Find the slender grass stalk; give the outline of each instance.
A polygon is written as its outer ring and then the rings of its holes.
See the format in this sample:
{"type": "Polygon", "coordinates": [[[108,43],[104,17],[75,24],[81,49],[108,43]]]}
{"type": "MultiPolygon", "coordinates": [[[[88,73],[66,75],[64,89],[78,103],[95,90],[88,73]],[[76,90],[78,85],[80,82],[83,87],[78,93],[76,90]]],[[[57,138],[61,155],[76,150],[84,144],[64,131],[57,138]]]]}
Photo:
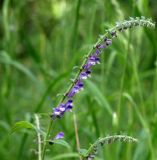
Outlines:
{"type": "Polygon", "coordinates": [[[140,81],[140,78],[138,74],[138,67],[135,56],[135,53],[132,53],[131,59],[134,73],[135,77],[135,80],[137,84],[137,86],[139,97],[140,102],[142,106],[141,109],[142,107],[142,112],[144,115],[145,117],[145,112],[144,105],[145,107],[144,103],[144,99],[143,95],[142,88],[140,81]]]}
{"type": "MultiPolygon", "coordinates": [[[[77,0],[76,3],[76,12],[74,13],[75,15],[75,17],[73,29],[71,37],[71,42],[70,42],[73,47],[72,48],[76,48],[75,47],[77,40],[78,32],[79,22],[80,16],[79,12],[80,12],[82,0],[77,0]]],[[[70,48],[71,49],[71,45],[70,48]]]]}
{"type": "Polygon", "coordinates": [[[8,12],[9,6],[8,8],[9,4],[9,0],[5,0],[4,3],[3,8],[2,12],[3,10],[3,22],[4,26],[5,36],[6,44],[7,44],[10,37],[9,28],[8,14],[8,12]]]}
{"type": "Polygon", "coordinates": [[[91,104],[95,103],[95,101],[90,99],[88,96],[87,101],[88,99],[88,103],[90,107],[89,106],[89,111],[92,117],[93,123],[93,124],[95,128],[96,137],[100,137],[99,125],[97,124],[99,124],[98,120],[96,116],[96,108],[91,104]]]}
{"type": "Polygon", "coordinates": [[[130,49],[131,35],[130,31],[129,33],[129,37],[127,47],[127,49],[124,56],[124,65],[123,69],[122,76],[120,84],[120,92],[118,104],[117,108],[118,112],[117,110],[118,123],[121,121],[119,120],[121,116],[120,117],[121,110],[122,100],[124,87],[125,79],[125,75],[127,67],[128,57],[127,59],[130,49]]]}
{"type": "MultiPolygon", "coordinates": [[[[39,132],[37,132],[37,136],[38,150],[38,160],[41,160],[41,136],[39,132]]],[[[35,115],[35,121],[37,129],[38,130],[40,130],[40,126],[39,117],[36,113],[35,115]]]]}
{"type": "Polygon", "coordinates": [[[151,133],[149,132],[151,132],[148,124],[144,117],[139,110],[138,106],[137,105],[133,99],[132,98],[132,97],[126,94],[123,95],[131,102],[131,103],[134,108],[135,112],[137,115],[141,124],[143,127],[145,131],[149,136],[148,141],[148,145],[152,154],[151,156],[152,158],[150,159],[155,160],[155,156],[153,150],[154,150],[153,145],[151,139],[151,133]]]}
{"type": "MultiPolygon", "coordinates": [[[[80,145],[78,132],[78,128],[77,123],[76,115],[73,110],[73,119],[75,132],[76,143],[77,147],[77,151],[81,150],[80,149],[80,145]]],[[[82,160],[81,156],[80,155],[80,160],[82,160]]]]}
{"type": "Polygon", "coordinates": [[[156,58],[155,67],[155,73],[154,86],[154,103],[156,107],[157,105],[157,98],[156,100],[157,94],[157,82],[156,84],[157,80],[157,60],[156,58]]]}

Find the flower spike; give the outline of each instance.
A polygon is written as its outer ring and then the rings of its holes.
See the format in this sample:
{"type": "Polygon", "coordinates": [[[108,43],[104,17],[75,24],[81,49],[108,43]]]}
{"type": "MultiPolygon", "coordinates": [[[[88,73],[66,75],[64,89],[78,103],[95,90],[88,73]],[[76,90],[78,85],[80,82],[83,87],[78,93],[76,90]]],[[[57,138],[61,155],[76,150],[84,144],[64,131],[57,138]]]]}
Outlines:
{"type": "Polygon", "coordinates": [[[116,37],[118,33],[126,30],[127,29],[133,28],[137,26],[148,27],[154,28],[155,27],[155,23],[150,19],[148,19],[142,16],[143,17],[138,17],[134,18],[130,17],[129,19],[122,22],[117,22],[115,26],[116,27],[110,28],[112,29],[107,30],[106,34],[100,36],[100,37],[97,42],[91,50],[85,57],[85,59],[74,79],[71,84],[62,98],[58,107],[54,108],[51,117],[53,120],[57,118],[61,118],[64,114],[67,111],[71,110],[73,107],[73,97],[82,90],[83,90],[84,86],[84,85],[83,81],[90,77],[91,77],[91,75],[92,67],[100,63],[100,55],[103,49],[105,49],[112,44],[112,39],[116,37]],[[68,100],[64,103],[63,103],[66,98],[68,100]]]}

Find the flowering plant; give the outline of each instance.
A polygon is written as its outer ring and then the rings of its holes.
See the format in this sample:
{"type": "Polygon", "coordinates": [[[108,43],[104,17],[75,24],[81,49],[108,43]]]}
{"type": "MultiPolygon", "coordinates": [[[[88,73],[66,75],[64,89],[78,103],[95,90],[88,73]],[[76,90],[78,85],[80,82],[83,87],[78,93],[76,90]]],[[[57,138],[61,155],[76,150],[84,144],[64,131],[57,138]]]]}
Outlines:
{"type": "Polygon", "coordinates": [[[117,37],[118,33],[121,32],[125,31],[126,29],[130,29],[138,26],[149,27],[150,27],[154,28],[155,26],[151,19],[146,19],[146,18],[142,16],[143,17],[138,17],[134,18],[130,17],[130,19],[123,22],[117,22],[115,27],[114,27],[111,29],[107,30],[107,32],[103,35],[100,36],[100,37],[89,53],[87,54],[85,59],[71,85],[66,92],[61,100],[60,104],[55,108],[54,108],[53,112],[51,116],[54,121],[57,118],[61,118],[64,114],[66,111],[70,111],[73,107],[73,97],[80,91],[84,88],[84,84],[83,81],[90,77],[91,77],[92,69],[92,67],[98,64],[100,64],[100,55],[102,52],[102,50],[106,48],[112,44],[112,39],[117,37]],[[67,100],[64,104],[63,102],[67,97],[67,100]]]}
{"type": "MultiPolygon", "coordinates": [[[[45,142],[43,148],[42,160],[44,158],[46,146],[46,140],[48,139],[52,124],[52,120],[53,121],[59,118],[62,118],[65,113],[72,110],[73,106],[73,97],[78,93],[84,88],[84,80],[92,76],[91,75],[93,66],[100,64],[100,55],[102,52],[102,50],[106,48],[112,44],[112,40],[117,37],[118,34],[126,30],[126,29],[130,29],[138,26],[155,28],[155,23],[153,23],[151,19],[146,19],[146,18],[142,16],[143,17],[138,17],[134,18],[130,17],[129,20],[126,20],[122,22],[117,22],[115,26],[116,27],[110,28],[112,29],[107,30],[105,34],[100,36],[100,37],[96,43],[86,56],[80,68],[73,81],[61,99],[59,105],[55,108],[54,108],[52,113],[51,116],[50,124],[45,138],[45,142]]],[[[86,159],[90,160],[94,159],[95,156],[97,152],[99,144],[103,145],[104,143],[108,143],[113,142],[118,140],[121,141],[128,141],[137,142],[137,140],[131,137],[126,136],[122,135],[115,135],[117,136],[112,136],[100,139],[93,144],[85,153],[81,155],[80,159],[86,159]]]]}

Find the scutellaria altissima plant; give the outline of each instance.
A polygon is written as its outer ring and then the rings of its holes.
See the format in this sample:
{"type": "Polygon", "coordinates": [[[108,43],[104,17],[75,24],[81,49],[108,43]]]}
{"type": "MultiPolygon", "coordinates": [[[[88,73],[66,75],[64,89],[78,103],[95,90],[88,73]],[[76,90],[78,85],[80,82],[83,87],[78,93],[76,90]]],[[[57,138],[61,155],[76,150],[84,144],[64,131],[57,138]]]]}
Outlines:
{"type": "MultiPolygon", "coordinates": [[[[134,18],[130,17],[129,20],[126,20],[122,22],[117,22],[115,26],[112,28],[107,30],[105,34],[100,36],[100,37],[96,43],[86,56],[78,72],[73,80],[73,81],[61,99],[58,106],[57,107],[53,109],[53,111],[51,115],[51,119],[46,137],[45,138],[45,142],[43,148],[42,159],[44,159],[44,157],[46,146],[46,140],[48,139],[52,124],[52,120],[53,121],[59,118],[62,118],[66,112],[71,111],[73,107],[73,100],[74,96],[82,90],[84,89],[84,82],[87,78],[91,77],[92,71],[93,66],[100,64],[100,55],[102,52],[102,50],[106,48],[112,44],[112,40],[118,36],[118,34],[128,29],[134,28],[137,27],[146,27],[155,28],[155,23],[150,19],[148,19],[142,16],[143,17],[138,17],[134,18]]],[[[124,141],[128,142],[129,141],[133,142],[137,142],[137,140],[131,137],[120,135],[116,135],[118,136],[112,136],[100,139],[93,144],[89,149],[84,157],[84,159],[88,159],[89,160],[94,159],[95,156],[99,147],[97,146],[110,143],[117,141],[123,142],[124,141]]]]}
{"type": "MultiPolygon", "coordinates": [[[[113,28],[106,30],[105,34],[100,36],[100,37],[96,43],[86,56],[82,64],[79,69],[79,70],[68,89],[67,89],[65,93],[61,99],[57,107],[53,109],[51,116],[50,124],[49,125],[47,135],[46,135],[43,147],[42,159],[44,159],[45,152],[46,146],[46,140],[48,139],[52,125],[52,122],[63,117],[66,112],[71,111],[72,111],[73,105],[73,100],[74,96],[82,90],[84,89],[84,82],[87,78],[91,77],[93,66],[100,64],[100,55],[105,48],[109,47],[112,43],[113,39],[115,39],[118,35],[120,33],[128,29],[139,27],[155,28],[155,23],[150,19],[144,18],[146,17],[140,16],[142,17],[138,17],[134,18],[130,17],[129,20],[125,20],[122,22],[117,22],[115,26],[113,28]]],[[[129,141],[133,142],[137,142],[137,140],[131,137],[120,135],[116,135],[118,136],[112,136],[100,139],[93,144],[89,149],[84,158],[89,160],[94,158],[99,147],[98,146],[102,144],[106,144],[111,143],[117,141],[124,142],[124,141],[128,142],[129,141]]]]}
{"type": "MultiPolygon", "coordinates": [[[[155,23],[150,19],[148,19],[144,17],[138,17],[134,18],[130,17],[129,20],[126,20],[122,22],[117,22],[115,26],[113,28],[106,30],[105,34],[100,36],[100,37],[93,47],[91,49],[87,55],[86,55],[84,60],[71,84],[61,99],[57,107],[54,108],[51,115],[49,116],[51,117],[47,132],[45,136],[43,142],[41,139],[40,134],[37,135],[38,139],[38,146],[40,143],[44,146],[39,146],[38,148],[39,160],[44,160],[47,143],[49,142],[50,145],[54,144],[54,141],[60,139],[64,137],[64,133],[63,132],[59,132],[51,141],[49,137],[52,126],[52,123],[58,119],[62,118],[66,112],[71,111],[72,111],[73,107],[73,104],[74,96],[78,93],[85,88],[84,83],[85,80],[91,76],[93,70],[93,66],[100,64],[100,56],[103,50],[111,45],[114,38],[115,39],[118,35],[118,34],[128,29],[134,28],[137,27],[146,27],[155,28],[155,23]],[[43,143],[40,142],[42,141],[43,143]]],[[[105,144],[108,144],[119,141],[120,142],[137,142],[137,139],[124,135],[116,135],[112,136],[109,136],[104,138],[100,138],[91,145],[90,148],[83,153],[80,153],[81,155],[80,159],[89,160],[90,160],[94,159],[97,153],[99,148],[105,144]]],[[[37,115],[35,117],[36,121],[36,125],[38,130],[40,129],[39,124],[39,119],[37,115]]],[[[28,128],[33,127],[29,124],[26,124],[28,128]]]]}

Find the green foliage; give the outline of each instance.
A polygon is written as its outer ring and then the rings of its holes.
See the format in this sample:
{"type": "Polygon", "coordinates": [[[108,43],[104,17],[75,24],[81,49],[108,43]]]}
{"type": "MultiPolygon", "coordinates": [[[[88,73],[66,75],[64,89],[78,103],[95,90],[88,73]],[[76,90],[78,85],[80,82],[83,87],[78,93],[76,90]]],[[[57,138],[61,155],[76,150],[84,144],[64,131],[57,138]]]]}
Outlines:
{"type": "Polygon", "coordinates": [[[62,154],[62,152],[60,155],[52,157],[54,158],[49,158],[47,159],[55,160],[59,160],[73,158],[79,158],[79,157],[78,153],[70,153],[62,154]]]}
{"type": "Polygon", "coordinates": [[[25,67],[25,66],[18,62],[14,60],[12,60],[6,52],[2,51],[0,54],[0,63],[7,64],[5,65],[10,65],[14,67],[25,74],[27,76],[32,80],[35,81],[36,80],[35,76],[31,73],[32,72],[25,67]]]}
{"type": "Polygon", "coordinates": [[[35,131],[36,127],[31,123],[26,121],[18,121],[20,122],[16,122],[13,126],[11,130],[11,134],[15,132],[19,131],[23,129],[34,129],[35,131]]]}
{"type": "Polygon", "coordinates": [[[97,100],[98,103],[100,103],[100,105],[106,109],[111,116],[113,115],[113,112],[111,107],[106,99],[102,93],[97,87],[94,83],[88,80],[87,79],[86,83],[88,94],[93,97],[93,98],[97,100]]]}
{"type": "Polygon", "coordinates": [[[58,144],[68,148],[70,148],[70,145],[64,140],[54,140],[54,142],[53,140],[54,144],[58,144]]]}

